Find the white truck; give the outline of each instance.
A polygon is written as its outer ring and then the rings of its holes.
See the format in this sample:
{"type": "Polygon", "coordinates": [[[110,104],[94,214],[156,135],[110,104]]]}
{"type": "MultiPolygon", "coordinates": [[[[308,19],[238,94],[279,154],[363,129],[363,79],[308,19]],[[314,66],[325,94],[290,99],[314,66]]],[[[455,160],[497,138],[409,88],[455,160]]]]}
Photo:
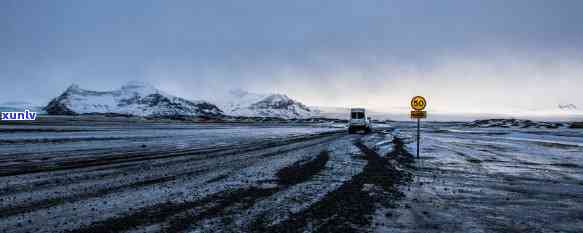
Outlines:
{"type": "Polygon", "coordinates": [[[355,133],[360,130],[362,130],[366,133],[368,133],[372,131],[372,125],[371,118],[367,116],[366,111],[364,108],[351,108],[350,113],[350,119],[348,125],[348,130],[349,134],[355,133]]]}

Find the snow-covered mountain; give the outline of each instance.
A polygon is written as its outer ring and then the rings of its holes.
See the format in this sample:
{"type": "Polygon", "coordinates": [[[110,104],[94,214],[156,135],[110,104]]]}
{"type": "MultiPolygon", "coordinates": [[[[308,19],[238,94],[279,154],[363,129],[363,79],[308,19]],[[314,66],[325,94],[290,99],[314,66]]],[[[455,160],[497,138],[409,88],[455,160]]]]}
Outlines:
{"type": "Polygon", "coordinates": [[[567,111],[575,111],[577,110],[577,106],[573,104],[563,104],[565,105],[559,104],[558,107],[560,110],[567,111]]]}
{"type": "Polygon", "coordinates": [[[300,102],[293,99],[283,94],[258,94],[240,90],[233,90],[228,93],[226,100],[221,101],[218,105],[224,112],[227,115],[235,116],[258,117],[276,117],[288,119],[299,118],[307,118],[313,116],[312,110],[308,107],[300,102]]]}
{"type": "Polygon", "coordinates": [[[178,97],[167,94],[148,84],[142,82],[132,81],[122,86],[120,89],[111,91],[93,91],[82,89],[76,85],[72,85],[68,88],[59,96],[53,99],[45,108],[48,114],[57,115],[70,115],[96,113],[108,113],[141,116],[218,116],[224,114],[217,106],[205,101],[191,101],[178,97]]]}

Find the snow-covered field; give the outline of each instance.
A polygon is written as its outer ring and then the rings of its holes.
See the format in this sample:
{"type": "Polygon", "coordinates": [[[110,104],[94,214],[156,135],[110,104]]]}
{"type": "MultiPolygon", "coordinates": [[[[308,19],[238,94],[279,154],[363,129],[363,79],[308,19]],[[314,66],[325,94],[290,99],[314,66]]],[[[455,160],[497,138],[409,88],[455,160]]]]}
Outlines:
{"type": "Polygon", "coordinates": [[[414,124],[404,121],[376,128],[375,132],[367,135],[347,134],[345,129],[324,124],[208,124],[105,121],[81,121],[72,119],[26,125],[0,125],[0,232],[371,232],[583,232],[583,131],[563,128],[552,129],[473,128],[457,123],[424,123],[421,160],[414,159],[414,124]]]}
{"type": "MultiPolygon", "coordinates": [[[[399,208],[387,210],[377,210],[378,214],[375,218],[376,232],[583,232],[583,131],[571,129],[528,129],[506,128],[467,128],[457,124],[435,123],[425,125],[422,135],[421,160],[417,161],[414,182],[402,189],[407,197],[402,200],[399,208]],[[390,213],[390,218],[383,216],[384,212],[390,213]]],[[[400,129],[399,136],[411,142],[415,134],[414,124],[408,123],[400,123],[393,126],[400,129]]],[[[408,144],[408,150],[414,153],[416,148],[413,144],[408,144]]]]}

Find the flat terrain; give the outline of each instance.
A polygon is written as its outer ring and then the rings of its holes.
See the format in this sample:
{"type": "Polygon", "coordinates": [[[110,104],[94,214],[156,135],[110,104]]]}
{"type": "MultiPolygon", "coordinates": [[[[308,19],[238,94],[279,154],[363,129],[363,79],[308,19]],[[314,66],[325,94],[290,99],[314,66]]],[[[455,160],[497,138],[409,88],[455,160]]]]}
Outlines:
{"type": "Polygon", "coordinates": [[[324,124],[199,124],[172,122],[131,122],[120,120],[95,121],[56,118],[32,124],[0,125],[0,232],[583,232],[583,131],[574,129],[536,129],[470,128],[454,123],[426,123],[423,128],[421,158],[414,158],[414,125],[406,121],[378,127],[372,134],[347,134],[345,128],[324,124]]]}

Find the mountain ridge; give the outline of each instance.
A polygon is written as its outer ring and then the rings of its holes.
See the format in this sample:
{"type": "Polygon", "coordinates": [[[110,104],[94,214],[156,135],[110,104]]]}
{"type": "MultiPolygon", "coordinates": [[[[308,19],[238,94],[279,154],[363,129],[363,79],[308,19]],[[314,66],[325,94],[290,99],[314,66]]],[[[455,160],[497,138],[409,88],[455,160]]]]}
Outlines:
{"type": "Polygon", "coordinates": [[[227,95],[226,100],[217,105],[224,111],[226,115],[234,116],[253,117],[274,117],[288,119],[297,119],[308,118],[314,116],[313,110],[297,100],[291,98],[285,94],[278,94],[274,93],[268,94],[259,94],[246,91],[240,89],[230,90],[227,95]]]}
{"type": "Polygon", "coordinates": [[[217,106],[209,102],[200,100],[196,101],[192,101],[188,100],[168,94],[146,83],[134,81],[130,81],[118,89],[110,91],[95,91],[80,88],[77,84],[72,84],[60,95],[49,102],[44,109],[51,115],[104,114],[118,114],[140,116],[219,116],[224,114],[217,106]]]}

